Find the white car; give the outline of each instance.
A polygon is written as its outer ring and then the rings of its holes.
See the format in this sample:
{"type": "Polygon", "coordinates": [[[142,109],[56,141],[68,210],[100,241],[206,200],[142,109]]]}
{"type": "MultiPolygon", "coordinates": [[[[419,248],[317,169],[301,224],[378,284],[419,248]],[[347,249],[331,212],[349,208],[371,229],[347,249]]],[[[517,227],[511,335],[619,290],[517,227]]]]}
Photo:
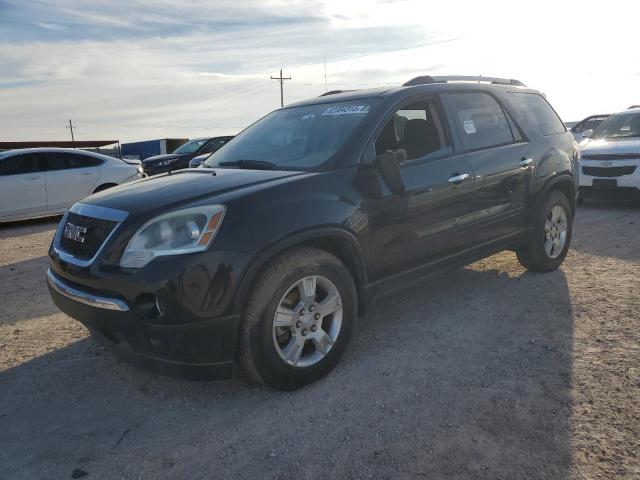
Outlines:
{"type": "Polygon", "coordinates": [[[636,108],[617,113],[605,120],[596,128],[588,141],[581,145],[582,155],[579,183],[580,187],[580,196],[583,198],[592,194],[601,194],[608,195],[616,193],[626,193],[640,196],[640,108],[636,108]]]}
{"type": "Polygon", "coordinates": [[[138,168],[141,163],[122,160],[101,154],[79,150],[58,148],[38,148],[36,149],[23,149],[0,152],[0,222],[47,216],[61,214],[74,203],[95,192],[139,178],[138,168]]]}

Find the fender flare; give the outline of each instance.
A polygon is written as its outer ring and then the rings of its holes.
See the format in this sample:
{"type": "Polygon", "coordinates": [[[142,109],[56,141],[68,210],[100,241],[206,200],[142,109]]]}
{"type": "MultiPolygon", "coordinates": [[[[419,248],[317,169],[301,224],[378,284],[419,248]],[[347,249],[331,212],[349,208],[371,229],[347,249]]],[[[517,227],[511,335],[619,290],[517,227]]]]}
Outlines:
{"type": "Polygon", "coordinates": [[[576,204],[576,200],[578,193],[578,189],[574,177],[567,173],[559,173],[546,181],[546,182],[539,194],[539,199],[540,201],[547,196],[548,192],[560,184],[566,185],[571,193],[568,199],[573,211],[572,213],[575,213],[576,204]]]}
{"type": "Polygon", "coordinates": [[[298,245],[316,240],[330,238],[344,243],[355,257],[348,267],[350,271],[355,269],[355,282],[359,297],[358,302],[360,307],[367,283],[366,259],[363,248],[354,234],[342,228],[334,227],[325,227],[305,231],[289,235],[279,240],[257,254],[245,271],[239,281],[238,287],[233,304],[233,313],[241,316],[249,295],[249,289],[259,274],[271,259],[290,248],[298,245]]]}

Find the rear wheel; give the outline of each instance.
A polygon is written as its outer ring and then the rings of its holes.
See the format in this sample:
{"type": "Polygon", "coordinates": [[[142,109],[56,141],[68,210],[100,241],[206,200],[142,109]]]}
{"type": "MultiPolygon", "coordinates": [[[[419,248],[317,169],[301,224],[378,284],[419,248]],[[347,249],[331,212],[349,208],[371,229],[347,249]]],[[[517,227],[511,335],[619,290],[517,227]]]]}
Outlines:
{"type": "Polygon", "coordinates": [[[339,259],[327,252],[307,247],[294,249],[272,260],[256,283],[247,306],[240,343],[240,363],[255,382],[279,389],[292,390],[314,381],[329,373],[338,362],[348,344],[357,314],[356,288],[349,271],[339,259]]]}
{"type": "Polygon", "coordinates": [[[571,242],[573,221],[572,211],[568,200],[564,194],[559,191],[551,191],[536,214],[531,235],[526,244],[516,252],[518,259],[523,266],[529,270],[540,272],[547,272],[558,268],[564,260],[568,251],[571,242]]]}

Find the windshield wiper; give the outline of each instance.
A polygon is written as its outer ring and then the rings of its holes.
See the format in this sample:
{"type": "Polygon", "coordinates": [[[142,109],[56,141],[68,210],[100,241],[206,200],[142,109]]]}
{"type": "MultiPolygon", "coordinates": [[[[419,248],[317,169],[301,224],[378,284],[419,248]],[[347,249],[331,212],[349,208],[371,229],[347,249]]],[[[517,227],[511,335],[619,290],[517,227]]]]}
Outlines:
{"type": "Polygon", "coordinates": [[[221,162],[216,166],[225,167],[237,167],[243,169],[272,170],[276,170],[279,169],[278,165],[274,163],[266,161],[258,160],[250,160],[240,159],[242,160],[229,161],[225,162],[221,162]]]}

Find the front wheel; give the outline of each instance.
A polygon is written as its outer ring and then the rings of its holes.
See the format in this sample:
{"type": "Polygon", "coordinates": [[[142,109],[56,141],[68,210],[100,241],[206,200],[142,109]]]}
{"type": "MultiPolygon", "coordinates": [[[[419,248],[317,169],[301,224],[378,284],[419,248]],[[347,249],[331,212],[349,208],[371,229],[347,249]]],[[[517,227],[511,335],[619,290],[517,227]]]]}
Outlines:
{"type": "Polygon", "coordinates": [[[353,280],[348,270],[340,260],[328,252],[313,248],[304,247],[293,249],[271,261],[255,284],[246,309],[240,342],[240,363],[257,384],[266,384],[276,389],[291,390],[314,381],[327,374],[339,361],[348,343],[357,314],[357,294],[353,280]]]}
{"type": "Polygon", "coordinates": [[[562,263],[568,251],[572,237],[573,217],[569,202],[565,195],[559,191],[551,191],[536,214],[530,237],[524,246],[516,251],[518,259],[523,266],[529,270],[540,272],[547,272],[557,269],[562,263]]]}

